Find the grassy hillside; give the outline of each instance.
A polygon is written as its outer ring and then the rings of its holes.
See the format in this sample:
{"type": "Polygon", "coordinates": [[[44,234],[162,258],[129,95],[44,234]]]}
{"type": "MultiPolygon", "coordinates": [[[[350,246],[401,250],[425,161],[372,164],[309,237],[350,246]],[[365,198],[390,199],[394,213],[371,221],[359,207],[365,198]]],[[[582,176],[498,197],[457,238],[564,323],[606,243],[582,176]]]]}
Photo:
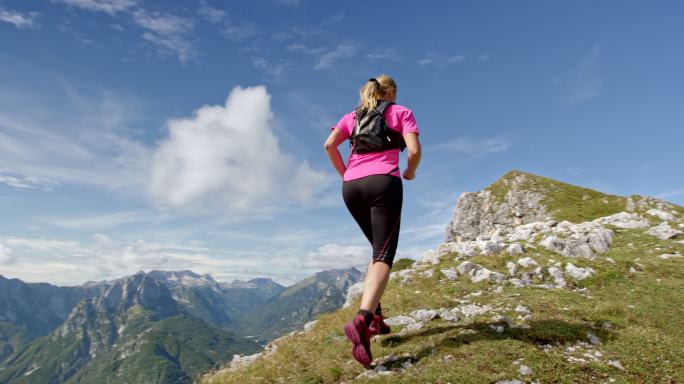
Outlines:
{"type": "MultiPolygon", "coordinates": [[[[381,365],[390,372],[377,372],[366,369],[351,358],[349,342],[344,337],[342,325],[356,314],[359,298],[352,307],[321,316],[313,329],[279,340],[275,349],[246,367],[234,370],[224,369],[208,373],[201,382],[207,384],[242,383],[323,383],[352,382],[365,383],[493,383],[506,380],[519,380],[524,383],[683,383],[684,377],[684,257],[659,258],[664,254],[684,254],[684,238],[661,240],[643,233],[646,229],[622,229],[611,227],[615,234],[610,250],[594,259],[567,258],[535,245],[528,245],[523,255],[498,254],[465,258],[452,254],[443,257],[437,265],[415,263],[410,281],[404,283],[398,273],[391,279],[382,301],[389,317],[408,314],[416,310],[468,306],[481,309],[483,313],[453,321],[435,318],[419,329],[406,331],[405,326],[393,326],[392,334],[375,337],[372,346],[375,367],[381,365]],[[454,269],[465,260],[507,275],[506,262],[513,262],[529,256],[544,268],[559,263],[593,268],[595,274],[584,280],[569,279],[567,288],[518,287],[487,281],[473,283],[466,275],[450,280],[441,270],[454,269]],[[528,308],[530,315],[517,311],[520,305],[528,308]]],[[[581,222],[623,211],[628,198],[604,195],[598,192],[529,175],[527,187],[545,193],[545,203],[555,218],[581,222]]],[[[499,197],[506,195],[506,177],[488,188],[499,197]]],[[[679,214],[680,224],[684,210],[680,207],[672,207],[679,214]]],[[[659,220],[647,216],[654,226],[659,220]]]]}

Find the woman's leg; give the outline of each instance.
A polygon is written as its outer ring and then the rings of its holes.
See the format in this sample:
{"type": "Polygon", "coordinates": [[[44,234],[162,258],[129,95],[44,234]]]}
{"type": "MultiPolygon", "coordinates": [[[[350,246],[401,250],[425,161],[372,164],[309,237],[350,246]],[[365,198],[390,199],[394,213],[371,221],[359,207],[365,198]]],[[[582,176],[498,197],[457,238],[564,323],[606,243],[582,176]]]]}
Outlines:
{"type": "Polygon", "coordinates": [[[390,266],[383,262],[371,262],[369,266],[364,285],[364,290],[360,309],[374,313],[383,294],[389,279],[390,271],[390,266]]]}

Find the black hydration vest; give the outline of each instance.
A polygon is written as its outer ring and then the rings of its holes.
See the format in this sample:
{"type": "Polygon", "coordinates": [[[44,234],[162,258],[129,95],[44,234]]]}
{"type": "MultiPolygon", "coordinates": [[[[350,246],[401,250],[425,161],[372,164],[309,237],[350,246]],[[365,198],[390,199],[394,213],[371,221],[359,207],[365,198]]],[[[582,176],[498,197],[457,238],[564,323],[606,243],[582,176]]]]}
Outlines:
{"type": "Polygon", "coordinates": [[[373,152],[379,152],[391,149],[399,149],[403,151],[406,145],[401,133],[392,129],[387,126],[384,116],[384,110],[394,102],[379,100],[375,109],[366,109],[359,106],[356,110],[355,128],[350,138],[350,145],[353,153],[363,154],[373,152]]]}

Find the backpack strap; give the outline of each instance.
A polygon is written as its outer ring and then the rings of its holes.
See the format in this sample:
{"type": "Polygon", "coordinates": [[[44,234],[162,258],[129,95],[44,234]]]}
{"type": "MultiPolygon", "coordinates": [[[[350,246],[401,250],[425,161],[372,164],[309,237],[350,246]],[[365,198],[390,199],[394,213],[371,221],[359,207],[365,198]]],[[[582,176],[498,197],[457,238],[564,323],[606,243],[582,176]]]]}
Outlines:
{"type": "Polygon", "coordinates": [[[396,103],[393,102],[384,100],[379,100],[377,105],[376,108],[377,111],[382,114],[388,106],[389,106],[396,103]]]}

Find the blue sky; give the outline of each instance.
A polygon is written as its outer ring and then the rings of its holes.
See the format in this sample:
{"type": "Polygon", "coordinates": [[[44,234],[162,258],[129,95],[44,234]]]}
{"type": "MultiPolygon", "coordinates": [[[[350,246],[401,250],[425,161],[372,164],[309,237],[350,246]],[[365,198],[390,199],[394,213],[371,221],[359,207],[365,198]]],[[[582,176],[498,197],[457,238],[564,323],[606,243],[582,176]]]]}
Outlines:
{"type": "Polygon", "coordinates": [[[684,23],[684,4],[678,1],[474,2],[329,2],[306,0],[211,1],[81,0],[0,0],[0,275],[67,285],[122,276],[142,269],[189,270],[210,274],[220,281],[268,276],[286,285],[322,269],[366,265],[371,252],[340,199],[340,181],[321,149],[330,127],[357,104],[359,87],[370,77],[385,72],[398,81],[398,102],[413,110],[420,126],[424,155],[416,180],[406,183],[399,257],[417,258],[440,243],[459,194],[482,189],[513,168],[620,195],[647,194],[684,205],[684,128],[684,23]]]}

